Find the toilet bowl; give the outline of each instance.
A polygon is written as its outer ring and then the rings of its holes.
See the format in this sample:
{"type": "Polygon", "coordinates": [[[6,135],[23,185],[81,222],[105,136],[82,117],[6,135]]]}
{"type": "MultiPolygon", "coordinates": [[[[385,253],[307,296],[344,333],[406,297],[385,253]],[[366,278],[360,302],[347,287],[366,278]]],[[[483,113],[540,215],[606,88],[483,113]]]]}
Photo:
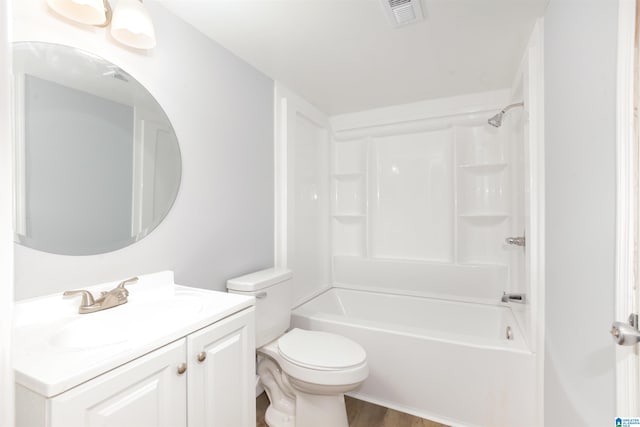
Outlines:
{"type": "MultiPolygon", "coordinates": [[[[344,398],[344,394],[358,387],[366,378],[368,374],[365,351],[359,344],[340,336],[324,332],[293,329],[278,339],[258,349],[258,354],[262,356],[258,369],[259,373],[263,364],[269,369],[273,369],[276,365],[284,379],[278,387],[286,387],[286,391],[294,396],[293,412],[279,409],[277,418],[269,413],[266,420],[270,427],[306,426],[304,427],[348,426],[344,398]]],[[[271,398],[273,389],[265,384],[265,388],[272,403],[278,398],[271,398]]],[[[271,375],[276,375],[272,370],[271,375]]]]}
{"type": "Polygon", "coordinates": [[[265,421],[271,427],[348,427],[344,394],[358,387],[369,376],[365,350],[356,342],[332,333],[295,329],[288,331],[291,305],[291,271],[286,269],[268,269],[230,280],[226,283],[229,292],[256,296],[256,345],[258,358],[257,371],[261,383],[268,395],[270,404],[265,415],[265,421]]]}

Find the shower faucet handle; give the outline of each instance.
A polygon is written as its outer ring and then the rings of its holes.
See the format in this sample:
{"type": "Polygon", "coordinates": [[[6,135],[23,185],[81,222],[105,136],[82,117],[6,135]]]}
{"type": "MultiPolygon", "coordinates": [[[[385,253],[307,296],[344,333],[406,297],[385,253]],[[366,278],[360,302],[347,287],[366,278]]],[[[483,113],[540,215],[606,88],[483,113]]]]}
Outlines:
{"type": "Polygon", "coordinates": [[[518,237],[508,237],[504,240],[507,244],[512,245],[524,247],[526,244],[526,240],[524,236],[520,236],[518,237]]]}

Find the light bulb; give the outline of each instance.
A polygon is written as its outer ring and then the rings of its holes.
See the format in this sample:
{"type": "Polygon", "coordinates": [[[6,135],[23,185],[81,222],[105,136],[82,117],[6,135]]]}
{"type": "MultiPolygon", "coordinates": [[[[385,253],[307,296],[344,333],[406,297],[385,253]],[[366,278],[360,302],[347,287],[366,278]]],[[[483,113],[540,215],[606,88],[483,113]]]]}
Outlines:
{"type": "Polygon", "coordinates": [[[104,2],[104,0],[47,0],[48,6],[57,13],[69,19],[83,24],[94,25],[104,25],[107,19],[104,2]]]}
{"type": "Polygon", "coordinates": [[[113,16],[111,24],[111,35],[119,42],[128,46],[140,49],[151,49],[156,45],[155,30],[149,13],[142,3],[137,0],[118,0],[113,12],[113,16]]]}

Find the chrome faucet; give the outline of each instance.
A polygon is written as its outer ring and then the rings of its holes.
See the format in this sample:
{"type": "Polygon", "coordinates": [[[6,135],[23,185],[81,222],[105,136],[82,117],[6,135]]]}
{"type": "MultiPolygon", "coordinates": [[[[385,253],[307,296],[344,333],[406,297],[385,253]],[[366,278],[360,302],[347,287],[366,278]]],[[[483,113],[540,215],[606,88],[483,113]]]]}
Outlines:
{"type": "Polygon", "coordinates": [[[509,293],[503,292],[503,294],[501,300],[502,302],[507,303],[511,302],[518,303],[525,303],[526,301],[526,295],[523,293],[509,293]]]}
{"type": "Polygon", "coordinates": [[[138,277],[132,277],[121,282],[112,290],[105,292],[101,292],[101,296],[95,300],[90,291],[84,290],[73,290],[64,292],[62,296],[67,296],[82,295],[82,300],[78,312],[82,314],[92,313],[114,307],[128,302],[129,291],[125,287],[125,285],[132,284],[138,281],[138,277]]]}

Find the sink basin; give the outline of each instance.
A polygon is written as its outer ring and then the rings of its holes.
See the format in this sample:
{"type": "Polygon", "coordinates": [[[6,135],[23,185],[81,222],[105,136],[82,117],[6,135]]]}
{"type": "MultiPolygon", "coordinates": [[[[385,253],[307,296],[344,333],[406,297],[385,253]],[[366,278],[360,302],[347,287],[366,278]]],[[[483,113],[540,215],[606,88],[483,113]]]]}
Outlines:
{"type": "Polygon", "coordinates": [[[80,350],[111,345],[126,342],[129,338],[126,331],[128,324],[126,319],[115,316],[105,320],[104,316],[92,317],[90,314],[82,318],[72,321],[51,336],[50,344],[57,347],[80,350]]]}
{"type": "Polygon", "coordinates": [[[140,334],[151,334],[155,331],[162,331],[169,327],[179,319],[182,322],[197,317],[203,307],[197,296],[186,293],[177,295],[169,300],[160,300],[134,304],[129,303],[109,309],[93,313],[81,315],[78,319],[72,321],[61,328],[51,336],[49,343],[54,346],[71,350],[83,350],[125,343],[134,339],[140,334]]]}
{"type": "Polygon", "coordinates": [[[178,294],[172,300],[160,300],[152,302],[139,304],[131,307],[131,311],[135,311],[137,316],[157,316],[161,318],[156,320],[170,319],[175,316],[186,317],[196,317],[203,307],[202,303],[197,297],[189,294],[183,295],[178,294]]]}

